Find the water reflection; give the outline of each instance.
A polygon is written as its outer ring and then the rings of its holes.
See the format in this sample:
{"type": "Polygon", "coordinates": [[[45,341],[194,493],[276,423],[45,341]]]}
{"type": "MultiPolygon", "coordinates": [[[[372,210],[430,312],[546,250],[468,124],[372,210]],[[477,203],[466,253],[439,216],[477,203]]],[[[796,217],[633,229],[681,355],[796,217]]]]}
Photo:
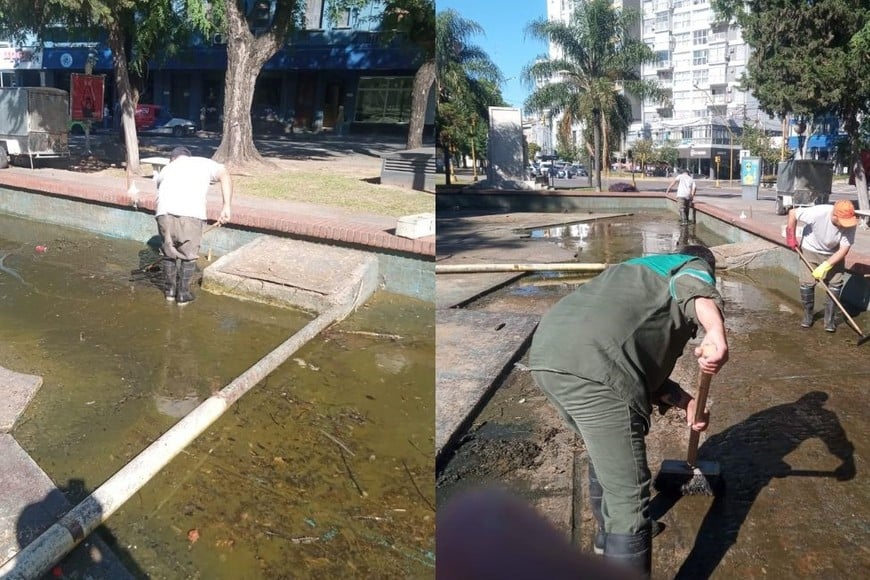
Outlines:
{"type": "Polygon", "coordinates": [[[599,260],[601,255],[605,256],[608,263],[635,256],[666,253],[670,253],[685,245],[714,245],[719,242],[719,237],[702,227],[692,223],[681,226],[669,212],[649,212],[598,219],[582,222],[553,225],[530,230],[529,238],[540,240],[549,240],[563,248],[575,250],[578,258],[583,254],[596,256],[595,260],[599,260]],[[615,255],[623,256],[617,260],[615,255]]]}

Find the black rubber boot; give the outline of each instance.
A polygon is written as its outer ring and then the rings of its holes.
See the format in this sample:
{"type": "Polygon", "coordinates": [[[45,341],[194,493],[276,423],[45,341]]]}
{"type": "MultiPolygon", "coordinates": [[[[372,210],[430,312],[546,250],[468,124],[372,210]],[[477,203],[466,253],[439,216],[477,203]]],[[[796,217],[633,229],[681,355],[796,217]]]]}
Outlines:
{"type": "Polygon", "coordinates": [[[164,276],[164,293],[166,300],[175,301],[176,297],[177,281],[177,268],[176,259],[164,258],[161,263],[164,276]]]}
{"type": "Polygon", "coordinates": [[[800,326],[803,328],[810,328],[813,324],[814,298],[815,290],[815,286],[810,286],[800,285],[800,292],[801,300],[804,310],[804,316],[800,326]]]}
{"type": "MultiPolygon", "coordinates": [[[[824,325],[825,331],[832,333],[836,332],[837,323],[835,318],[836,314],[834,300],[826,293],[826,298],[824,314],[824,325]]],[[[828,289],[832,295],[834,295],[838,300],[843,286],[829,286],[828,289]]]]}
{"type": "Polygon", "coordinates": [[[595,554],[603,554],[605,549],[606,537],[604,530],[604,521],[602,508],[603,504],[603,489],[599,482],[593,466],[589,462],[589,497],[591,510],[596,522],[596,530],[593,542],[593,549],[595,554]]]}
{"type": "Polygon", "coordinates": [[[180,305],[188,303],[196,299],[191,290],[191,285],[194,274],[196,270],[196,261],[190,260],[181,260],[180,265],[178,278],[179,282],[177,292],[177,303],[180,305]]]}
{"type": "Polygon", "coordinates": [[[604,556],[607,560],[629,568],[641,574],[640,578],[649,579],[651,571],[652,535],[650,528],[634,534],[607,534],[604,556]]]}

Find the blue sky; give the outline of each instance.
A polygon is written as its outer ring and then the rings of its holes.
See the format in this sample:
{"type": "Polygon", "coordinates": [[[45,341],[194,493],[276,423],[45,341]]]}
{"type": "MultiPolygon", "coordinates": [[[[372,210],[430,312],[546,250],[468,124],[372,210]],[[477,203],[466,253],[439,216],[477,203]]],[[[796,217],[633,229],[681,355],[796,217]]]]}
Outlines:
{"type": "Polygon", "coordinates": [[[485,34],[475,36],[470,40],[487,52],[491,59],[500,69],[507,80],[502,86],[502,93],[506,102],[513,106],[521,108],[524,100],[530,91],[520,83],[520,73],[523,67],[534,61],[537,56],[546,53],[547,45],[539,41],[525,38],[525,27],[532,20],[546,17],[546,0],[436,0],[436,13],[451,8],[466,19],[474,21],[484,29],[485,34]]]}

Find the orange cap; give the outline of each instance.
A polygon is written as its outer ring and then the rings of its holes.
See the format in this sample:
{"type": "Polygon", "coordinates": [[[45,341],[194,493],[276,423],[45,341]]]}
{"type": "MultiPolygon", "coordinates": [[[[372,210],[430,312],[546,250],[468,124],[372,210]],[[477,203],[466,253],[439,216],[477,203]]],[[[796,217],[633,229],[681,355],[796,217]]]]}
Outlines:
{"type": "Polygon", "coordinates": [[[838,200],[834,205],[833,214],[838,220],[840,227],[852,227],[857,225],[857,218],[855,212],[853,203],[848,200],[838,200]]]}

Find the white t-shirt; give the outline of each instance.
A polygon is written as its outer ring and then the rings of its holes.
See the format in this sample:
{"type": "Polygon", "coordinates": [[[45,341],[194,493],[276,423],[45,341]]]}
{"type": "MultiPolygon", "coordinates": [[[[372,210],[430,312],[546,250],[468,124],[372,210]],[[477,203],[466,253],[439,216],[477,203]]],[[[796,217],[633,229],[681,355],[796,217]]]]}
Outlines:
{"type": "Polygon", "coordinates": [[[678,182],[677,190],[676,194],[678,198],[686,198],[690,196],[694,182],[693,178],[689,174],[682,173],[676,178],[678,182]]]}
{"type": "Polygon", "coordinates": [[[831,218],[833,210],[833,205],[823,204],[814,206],[794,208],[797,220],[805,224],[801,246],[804,249],[825,255],[832,255],[841,247],[853,245],[856,231],[856,226],[842,230],[832,223],[831,218]]]}
{"type": "Polygon", "coordinates": [[[156,216],[168,214],[179,216],[207,219],[206,206],[206,201],[208,190],[212,182],[216,181],[219,172],[223,166],[209,158],[181,156],[168,164],[156,177],[156,182],[158,187],[156,216]]]}

